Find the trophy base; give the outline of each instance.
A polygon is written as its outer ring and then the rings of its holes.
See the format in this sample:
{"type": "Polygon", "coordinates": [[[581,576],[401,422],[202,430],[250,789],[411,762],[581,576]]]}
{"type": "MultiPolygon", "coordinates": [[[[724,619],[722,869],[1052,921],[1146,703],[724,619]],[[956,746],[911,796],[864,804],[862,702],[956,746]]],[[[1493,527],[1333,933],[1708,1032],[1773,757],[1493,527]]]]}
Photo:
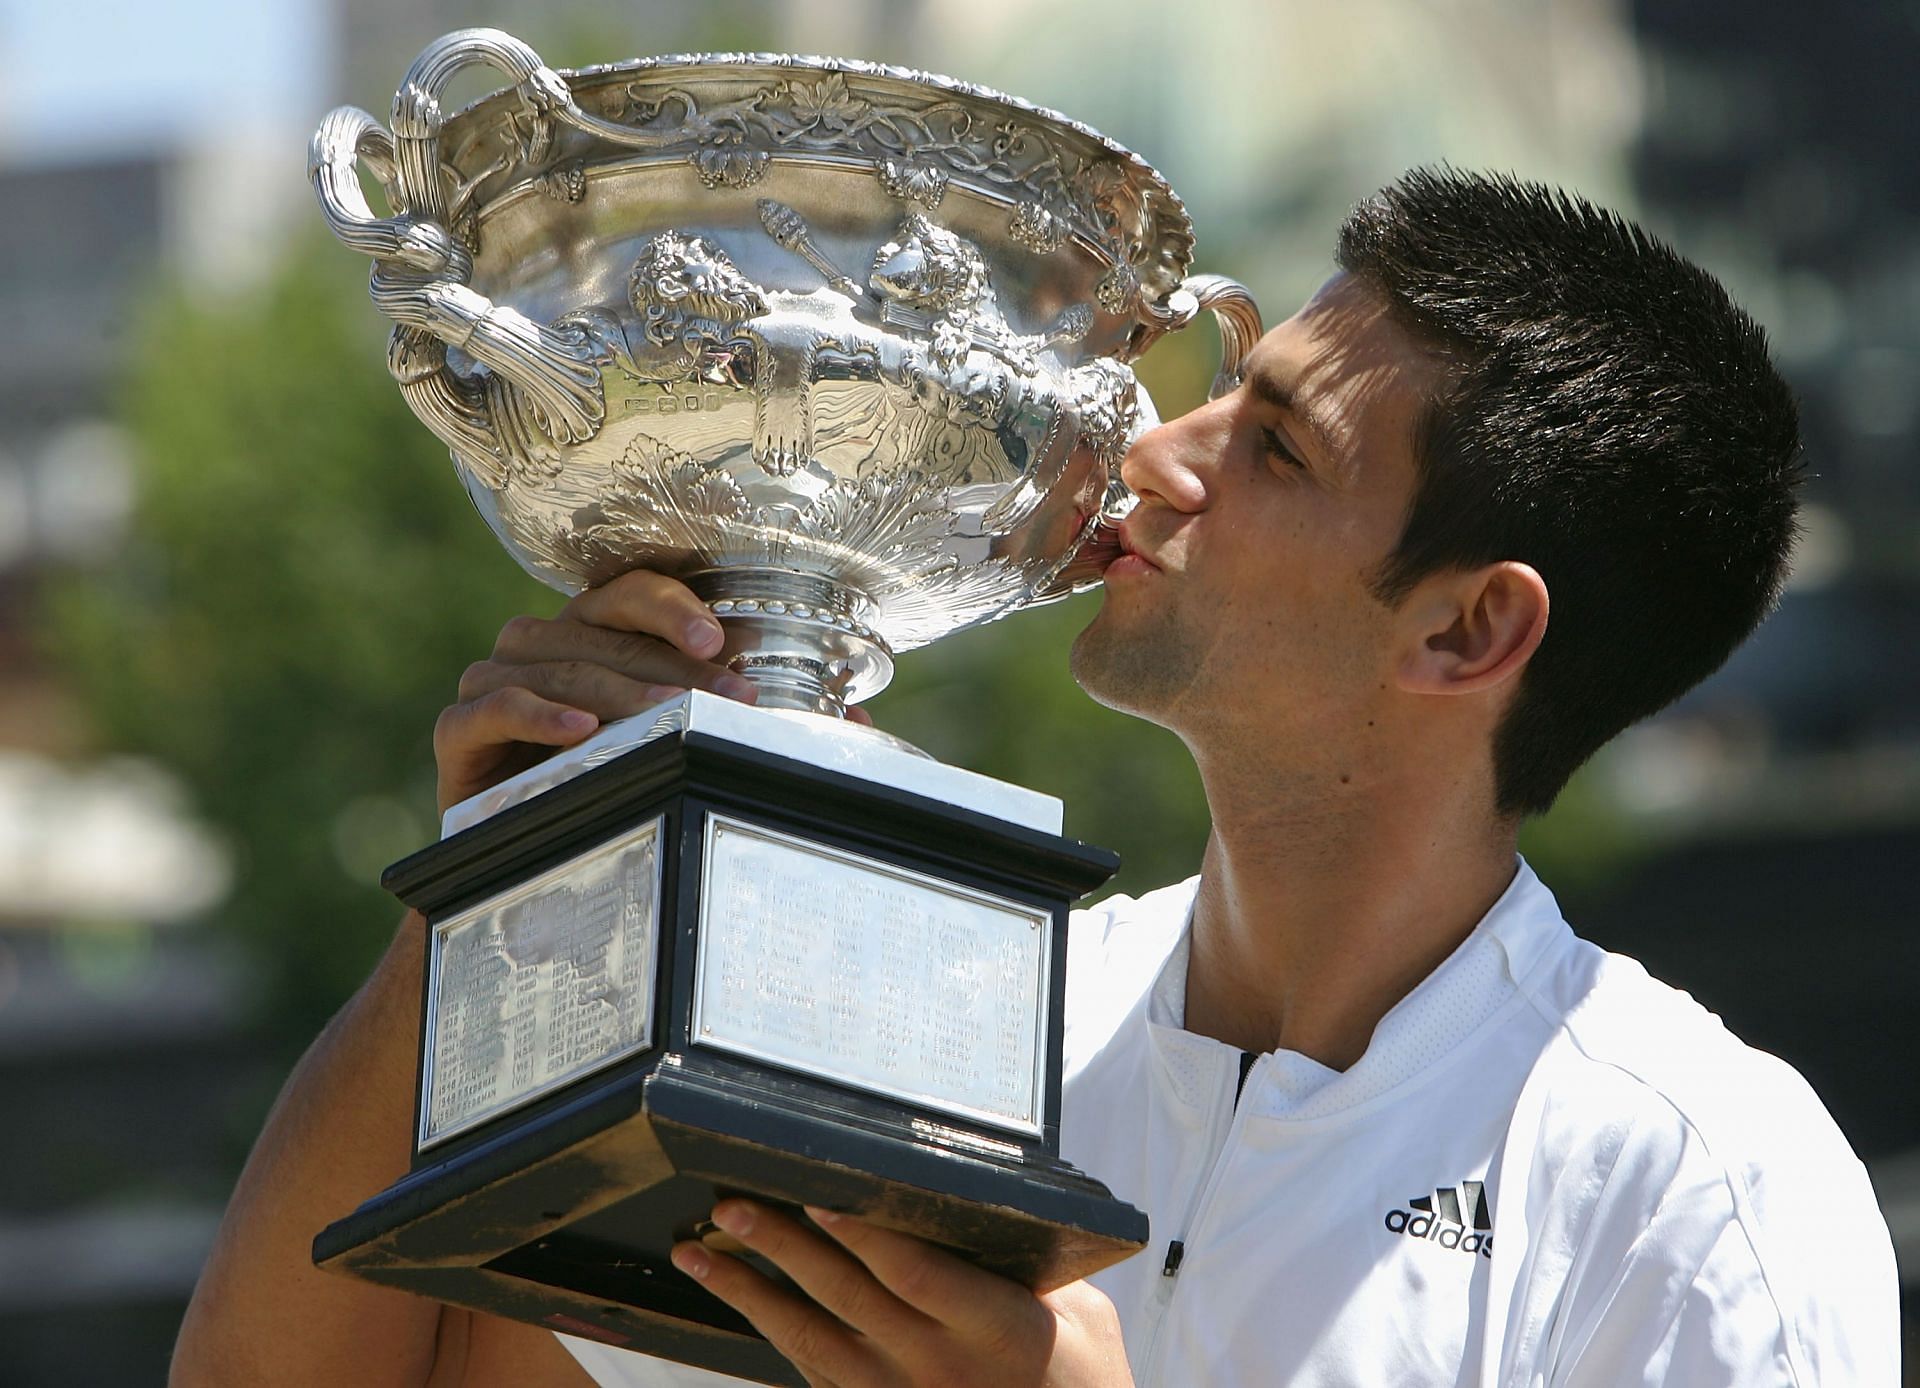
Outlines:
{"type": "Polygon", "coordinates": [[[847,1123],[847,1116],[779,1102],[757,1075],[730,1074],[724,1065],[683,1066],[674,1057],[647,1075],[612,1085],[435,1167],[416,1172],[320,1233],[313,1256],[324,1267],[469,1308],[760,1382],[800,1385],[804,1380],[745,1320],[670,1265],[672,1243],[701,1236],[716,1200],[741,1195],[781,1205],[823,1204],[941,1244],[983,1268],[1047,1291],[1137,1252],[1146,1237],[1145,1217],[1066,1164],[1028,1165],[1019,1171],[847,1123]]]}
{"type": "Polygon", "coordinates": [[[1113,856],[1057,834],[1057,802],[955,770],[805,715],[767,714],[694,693],[638,746],[587,753],[566,777],[523,785],[483,818],[449,817],[449,837],[387,870],[385,884],[429,921],[414,1169],[315,1239],[320,1266],[478,1310],[763,1382],[803,1382],[744,1319],[670,1264],[672,1245],[692,1238],[726,1252],[730,1242],[708,1219],[725,1196],[835,1209],[927,1240],[1040,1291],[1080,1278],[1143,1247],[1147,1217],[1057,1156],[1067,906],[1112,874],[1113,856]]]}

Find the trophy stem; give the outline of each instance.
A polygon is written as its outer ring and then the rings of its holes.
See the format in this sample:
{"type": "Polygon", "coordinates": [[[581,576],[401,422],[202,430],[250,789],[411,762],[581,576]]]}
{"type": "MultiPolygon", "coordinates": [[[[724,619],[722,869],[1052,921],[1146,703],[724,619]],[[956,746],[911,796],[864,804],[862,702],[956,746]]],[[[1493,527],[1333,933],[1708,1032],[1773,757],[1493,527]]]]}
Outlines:
{"type": "Polygon", "coordinates": [[[892,653],[885,642],[856,615],[871,606],[860,593],[822,575],[791,570],[743,567],[709,570],[687,576],[686,582],[711,608],[727,635],[718,660],[757,684],[760,707],[806,711],[844,719],[847,707],[882,690],[893,673],[892,653]]]}

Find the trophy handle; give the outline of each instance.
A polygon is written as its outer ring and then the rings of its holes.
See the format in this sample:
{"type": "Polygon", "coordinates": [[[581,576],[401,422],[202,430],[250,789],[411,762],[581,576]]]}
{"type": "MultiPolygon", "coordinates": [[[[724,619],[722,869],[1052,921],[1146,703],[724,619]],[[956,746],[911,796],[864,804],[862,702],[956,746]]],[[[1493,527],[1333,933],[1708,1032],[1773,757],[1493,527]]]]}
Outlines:
{"type": "Polygon", "coordinates": [[[363,161],[388,191],[390,203],[404,204],[396,179],[394,138],[369,114],[355,107],[344,106],[329,112],[309,142],[308,174],[328,226],[344,245],[378,260],[396,262],[424,275],[444,274],[463,281],[471,272],[471,257],[439,224],[409,216],[377,217],[369,207],[359,180],[358,167],[363,161]]]}
{"type": "Polygon", "coordinates": [[[1216,399],[1240,385],[1244,359],[1264,333],[1262,316],[1252,293],[1243,284],[1224,276],[1207,274],[1187,277],[1174,297],[1190,293],[1195,301],[1195,316],[1202,309],[1213,313],[1221,335],[1221,360],[1209,392],[1209,399],[1216,399]]]}
{"type": "MultiPolygon", "coordinates": [[[[1263,334],[1263,321],[1255,298],[1245,286],[1226,276],[1204,274],[1187,277],[1162,303],[1145,306],[1145,320],[1129,341],[1127,358],[1136,358],[1162,336],[1190,325],[1203,310],[1214,313],[1221,335],[1221,361],[1208,393],[1215,400],[1239,386],[1245,357],[1263,334]]],[[[1120,479],[1117,467],[1111,471],[1107,494],[1098,514],[1091,519],[1071,558],[1037,583],[1028,605],[1047,603],[1098,586],[1106,565],[1121,552],[1116,529],[1138,500],[1120,479]]]]}
{"type": "Polygon", "coordinates": [[[547,112],[572,102],[566,83],[522,42],[495,30],[469,28],[431,43],[412,64],[394,100],[393,135],[356,107],[337,108],[323,120],[309,147],[309,173],[324,216],[341,242],[375,259],[370,288],[375,304],[408,335],[408,374],[401,380],[409,402],[427,425],[465,457],[483,437],[490,452],[499,452],[475,386],[444,369],[444,355],[420,349],[423,334],[484,364],[508,387],[509,408],[523,405],[531,423],[558,443],[578,443],[595,435],[606,412],[595,343],[577,324],[543,325],[471,289],[472,255],[447,229],[452,209],[438,142],[444,119],[440,99],[451,78],[464,68],[481,63],[507,71],[534,120],[526,157],[535,163],[549,151],[554,129],[547,112]],[[358,166],[363,160],[379,177],[402,213],[384,218],[373,215],[359,185],[358,166]]]}
{"type": "Polygon", "coordinates": [[[1166,333],[1188,327],[1202,310],[1213,312],[1221,335],[1221,362],[1209,389],[1209,399],[1216,399],[1238,386],[1244,358],[1264,333],[1262,315],[1250,290],[1236,280],[1218,274],[1189,275],[1163,302],[1144,306],[1145,321],[1131,339],[1129,355],[1136,358],[1166,333]]]}
{"type": "Polygon", "coordinates": [[[496,28],[469,28],[446,34],[424,48],[407,71],[395,95],[392,112],[396,173],[401,194],[412,215],[443,224],[449,217],[449,185],[440,155],[439,135],[446,118],[441,98],[454,77],[469,66],[490,66],[510,77],[533,126],[523,158],[528,165],[538,165],[550,151],[554,129],[552,114],[574,107],[569,86],[526,43],[496,28]]]}

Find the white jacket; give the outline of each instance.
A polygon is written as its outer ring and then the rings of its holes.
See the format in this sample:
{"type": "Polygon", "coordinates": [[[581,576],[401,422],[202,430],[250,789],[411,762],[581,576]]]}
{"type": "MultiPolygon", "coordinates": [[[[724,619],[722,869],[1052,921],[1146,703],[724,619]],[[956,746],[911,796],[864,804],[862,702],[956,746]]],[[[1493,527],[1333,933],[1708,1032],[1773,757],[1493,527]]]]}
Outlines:
{"type": "MultiPolygon", "coordinates": [[[[1819,1101],[1790,1066],[1744,1046],[1693,1000],[1572,935],[1545,886],[1525,866],[1473,935],[1380,1022],[1362,1059],[1342,1073],[1288,1051],[1253,1057],[1181,1029],[1192,882],[1076,914],[1070,931],[1062,1155],[1150,1213],[1149,1249],[1091,1279],[1115,1301],[1138,1385],[1474,1385],[1478,1388],[1617,1388],[1621,1385],[1894,1385],[1899,1378],[1897,1288],[1891,1245],[1864,1171],[1819,1101]]],[[[567,1346],[606,1388],[689,1388],[730,1381],[705,1372],[571,1339],[567,1346]]]]}

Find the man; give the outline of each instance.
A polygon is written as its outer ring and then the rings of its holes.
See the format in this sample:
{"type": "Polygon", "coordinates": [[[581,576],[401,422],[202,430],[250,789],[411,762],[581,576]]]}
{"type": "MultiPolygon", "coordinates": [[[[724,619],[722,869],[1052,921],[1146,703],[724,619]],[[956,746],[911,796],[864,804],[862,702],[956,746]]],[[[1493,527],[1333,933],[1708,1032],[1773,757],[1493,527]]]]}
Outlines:
{"type": "MultiPolygon", "coordinates": [[[[1140,440],[1122,470],[1138,497],[1099,615],[1074,646],[1074,673],[1094,697],[1175,730],[1201,770],[1214,825],[1198,879],[1077,917],[1070,952],[1062,1152],[1151,1214],[1153,1247],[1084,1283],[1039,1298],[907,1238],[819,1210],[803,1221],[741,1200],[722,1203],[714,1220],[786,1270],[813,1300],[788,1295],[733,1258],[683,1246],[677,1266],[748,1315],[814,1384],[1608,1384],[1893,1383],[1897,1377],[1892,1252],[1863,1171],[1812,1093],[1782,1063],[1744,1048],[1689,1000],[1574,938],[1515,850],[1515,834],[1599,745],[1715,670],[1776,599],[1792,538],[1799,449],[1794,406],[1755,328],[1711,278],[1614,216],[1535,185],[1442,171],[1414,173],[1355,211],[1340,231],[1338,275],[1250,354],[1241,388],[1140,440]]],[[[181,1337],[176,1383],[581,1384],[703,1383],[699,1372],[443,1308],[315,1273],[306,1263],[311,1232],[404,1169],[422,924],[416,919],[291,1079],[241,1182],[181,1337]]],[[[712,664],[720,631],[684,587],[637,573],[575,598],[556,621],[514,621],[436,727],[443,805],[682,686],[751,695],[712,664]]]]}

